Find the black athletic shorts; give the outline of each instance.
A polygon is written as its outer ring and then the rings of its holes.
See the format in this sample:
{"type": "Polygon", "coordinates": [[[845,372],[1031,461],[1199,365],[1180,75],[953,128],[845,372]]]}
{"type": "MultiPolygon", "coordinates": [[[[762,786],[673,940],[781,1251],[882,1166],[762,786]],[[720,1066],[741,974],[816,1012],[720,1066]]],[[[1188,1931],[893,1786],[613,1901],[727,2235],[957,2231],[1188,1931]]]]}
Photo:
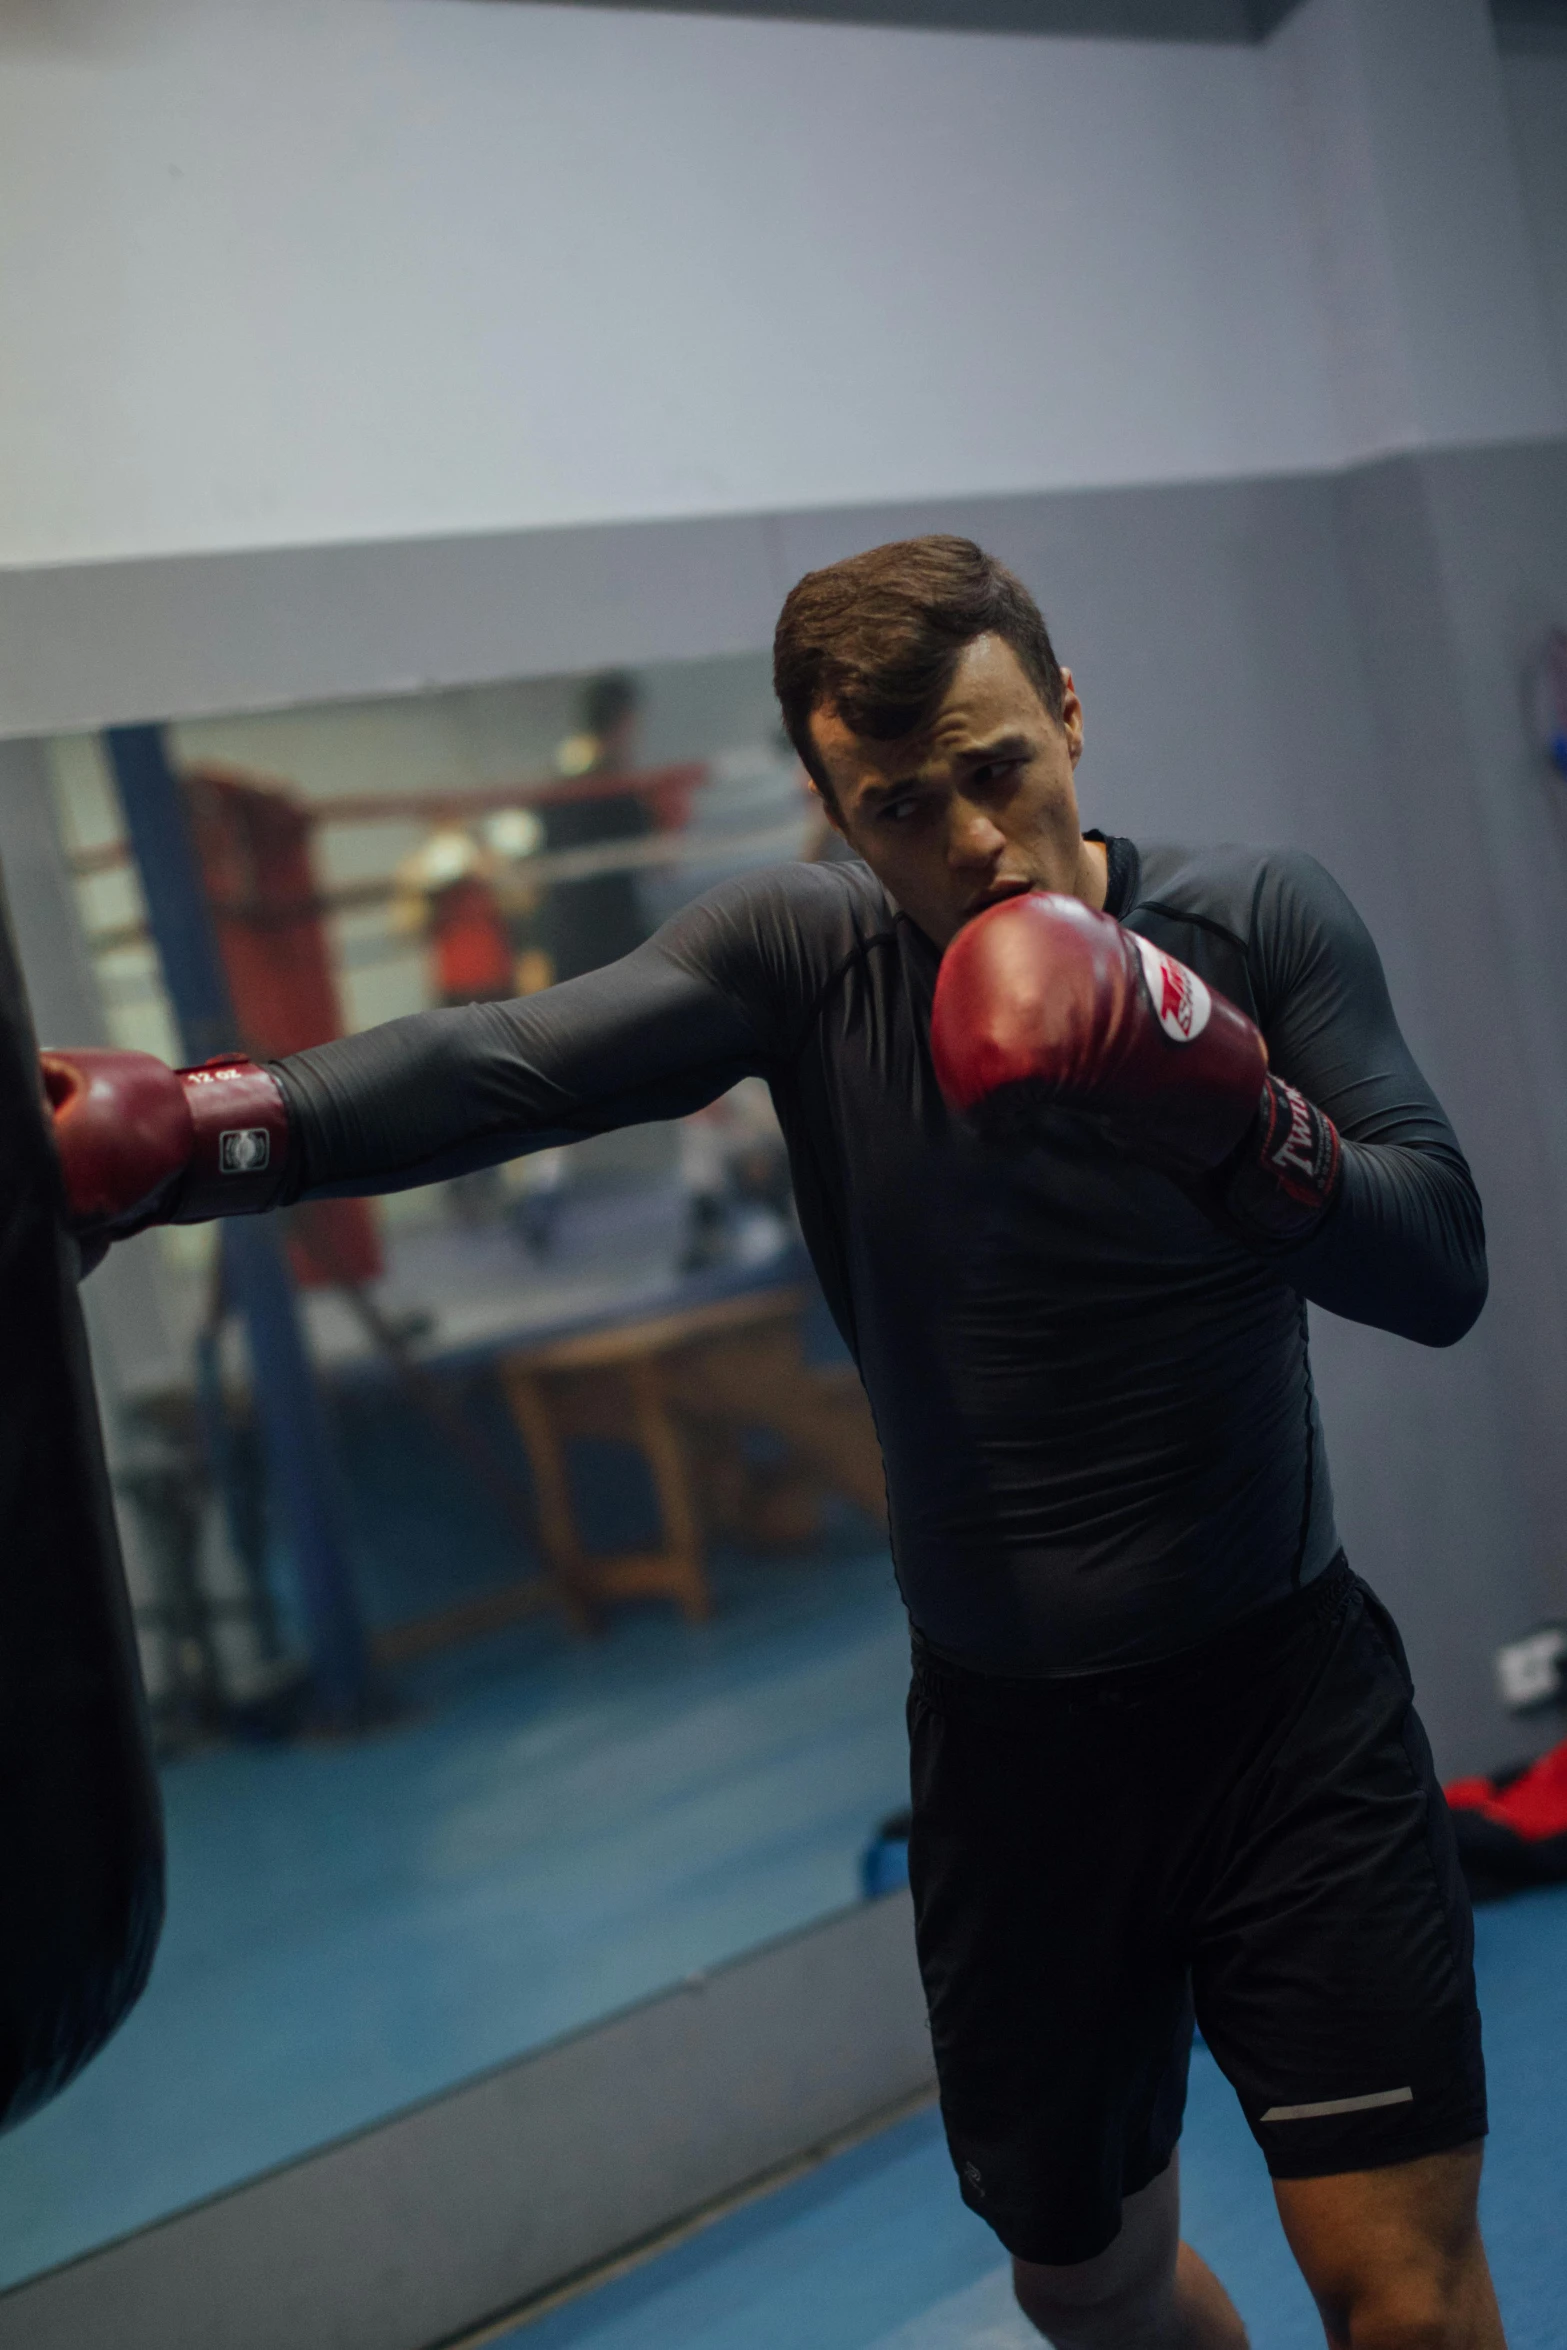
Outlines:
{"type": "Polygon", "coordinates": [[[1194,2011],[1276,2178],[1308,2177],[1393,2164],[1482,2138],[1487,2120],[1469,1909],[1447,1814],[1392,1619],[1340,1558],[1316,1582],[1181,1659],[1069,1681],[1014,1681],[952,1667],[917,1639],[910,1714],[913,1806],[910,1870],[944,2121],[965,2199],[1018,2257],[1058,2265],[1094,2257],[1119,2231],[1121,2200],[1167,2167],[1180,2134],[1194,2011]]]}

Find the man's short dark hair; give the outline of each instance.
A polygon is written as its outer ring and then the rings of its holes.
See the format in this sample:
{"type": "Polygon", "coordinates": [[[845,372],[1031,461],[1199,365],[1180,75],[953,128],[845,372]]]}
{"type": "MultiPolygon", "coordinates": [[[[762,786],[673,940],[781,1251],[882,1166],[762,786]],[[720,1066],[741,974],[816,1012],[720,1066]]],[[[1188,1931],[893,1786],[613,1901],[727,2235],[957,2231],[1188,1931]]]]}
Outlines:
{"type": "Polygon", "coordinates": [[[831,800],[831,786],[811,731],[811,716],[817,709],[832,708],[853,733],[882,742],[917,732],[933,720],[967,644],[992,633],[1010,646],[1053,719],[1063,716],[1064,681],[1043,617],[1031,594],[1013,574],[971,540],[951,535],[930,535],[877,547],[805,575],[788,594],[774,639],[774,685],[790,740],[817,787],[831,800]]]}

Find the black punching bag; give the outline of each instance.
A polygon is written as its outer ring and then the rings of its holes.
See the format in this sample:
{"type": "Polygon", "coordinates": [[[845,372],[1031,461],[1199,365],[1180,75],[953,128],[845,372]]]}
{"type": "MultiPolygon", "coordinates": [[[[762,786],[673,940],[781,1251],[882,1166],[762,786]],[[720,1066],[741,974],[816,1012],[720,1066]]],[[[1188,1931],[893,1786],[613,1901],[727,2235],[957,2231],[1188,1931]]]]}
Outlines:
{"type": "Polygon", "coordinates": [[[0,890],[0,2128],[22,2120],[59,2091],[103,2045],[145,1986],[163,1921],[162,1813],[77,1290],[74,1246],[64,1230],[62,1187],[41,1106],[36,1047],[12,937],[0,890]]]}

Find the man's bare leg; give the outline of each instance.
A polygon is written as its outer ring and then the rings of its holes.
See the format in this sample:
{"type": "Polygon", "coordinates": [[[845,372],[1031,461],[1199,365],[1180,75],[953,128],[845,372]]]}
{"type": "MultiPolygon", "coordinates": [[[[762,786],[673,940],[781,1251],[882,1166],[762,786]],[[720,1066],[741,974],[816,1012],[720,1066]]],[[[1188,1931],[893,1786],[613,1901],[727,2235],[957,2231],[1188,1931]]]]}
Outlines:
{"type": "Polygon", "coordinates": [[[1121,2231],[1105,2252],[1086,2262],[1054,2267],[1013,2259],[1014,2285],[1021,2310],[1057,2350],[1247,2350],[1248,2336],[1236,2310],[1212,2271],[1179,2237],[1178,2157],[1157,2179],[1124,2201],[1121,2231]]]}
{"type": "Polygon", "coordinates": [[[1371,2171],[1273,2184],[1287,2239],[1320,2309],[1330,2350],[1506,2350],[1503,2330],[1477,2220],[1482,2148],[1473,2146],[1371,2171]]]}

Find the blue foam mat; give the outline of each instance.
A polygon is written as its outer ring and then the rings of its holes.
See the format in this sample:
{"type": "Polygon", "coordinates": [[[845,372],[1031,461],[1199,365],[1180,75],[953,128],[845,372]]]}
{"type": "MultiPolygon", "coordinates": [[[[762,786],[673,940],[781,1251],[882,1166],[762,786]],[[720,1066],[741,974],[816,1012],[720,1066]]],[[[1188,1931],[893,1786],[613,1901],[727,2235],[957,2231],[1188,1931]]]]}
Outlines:
{"type": "MultiPolygon", "coordinates": [[[[934,2112],[923,2112],[682,2241],[664,2254],[503,2337],[516,2350],[794,2350],[808,2341],[812,2350],[1037,2350],[1039,2339],[1012,2306],[1004,2258],[989,2231],[959,2200],[934,2112]]],[[[1484,2222],[1511,2350],[1563,2350],[1567,2324],[1567,1888],[1532,1894],[1480,1911],[1476,1933],[1494,2121],[1483,2196],[1484,2222]]],[[[1254,2350],[1322,2350],[1322,2327],[1285,2245],[1262,2160],[1211,2054],[1196,2049],[1182,2161],[1185,2231],[1223,2277],[1251,2330],[1254,2350]]]]}

